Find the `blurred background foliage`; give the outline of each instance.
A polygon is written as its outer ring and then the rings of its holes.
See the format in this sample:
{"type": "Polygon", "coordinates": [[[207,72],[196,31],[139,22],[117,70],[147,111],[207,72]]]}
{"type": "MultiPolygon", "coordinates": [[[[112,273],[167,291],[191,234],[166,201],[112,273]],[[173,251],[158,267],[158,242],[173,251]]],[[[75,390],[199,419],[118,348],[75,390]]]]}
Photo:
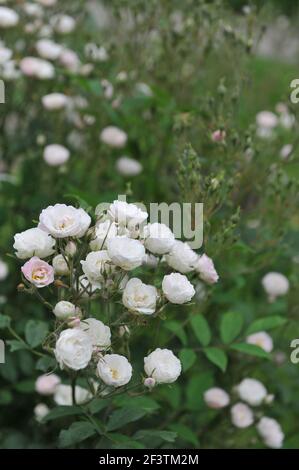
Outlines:
{"type": "MultiPolygon", "coordinates": [[[[240,0],[218,1],[132,1],[86,2],[67,0],[54,8],[77,18],[76,31],[62,39],[87,62],[84,45],[94,43],[107,49],[109,58],[101,63],[94,61],[94,70],[86,77],[69,73],[57,65],[57,80],[39,81],[23,77],[6,83],[6,104],[0,106],[0,151],[1,155],[0,218],[1,257],[9,266],[9,276],[0,284],[1,312],[11,318],[17,333],[23,336],[28,320],[52,321],[48,314],[35,300],[18,294],[19,264],[6,253],[12,253],[13,235],[32,226],[42,208],[56,202],[95,207],[99,202],[113,200],[120,194],[127,194],[130,201],[157,202],[205,202],[204,250],[215,262],[220,278],[218,285],[201,293],[192,308],[173,307],[159,329],[159,344],[167,344],[181,357],[184,371],[179,381],[171,386],[161,386],[145,397],[120,398],[96,404],[91,412],[101,419],[106,419],[124,406],[138,408],[139,414],[129,423],[120,419],[121,430],[111,428],[115,435],[112,440],[93,438],[77,445],[84,447],[188,447],[216,448],[263,447],[253,427],[242,431],[232,428],[228,411],[209,410],[203,402],[203,392],[214,384],[229,391],[245,377],[257,377],[275,397],[274,404],[265,412],[280,421],[286,435],[285,448],[299,447],[298,367],[290,362],[290,341],[299,336],[298,282],[299,276],[298,249],[298,122],[291,128],[279,128],[273,139],[257,139],[255,117],[262,110],[274,111],[277,104],[283,101],[295,117],[299,111],[289,102],[290,82],[296,77],[298,56],[289,61],[271,54],[259,54],[259,44],[267,30],[284,13],[290,29],[297,26],[298,1],[244,2],[240,0]],[[283,319],[281,325],[271,331],[275,347],[269,358],[257,357],[232,350],[221,335],[221,320],[229,312],[234,312],[243,324],[233,341],[244,343],[249,326],[259,318],[278,316],[283,319]],[[128,132],[128,143],[123,153],[139,160],[144,171],[135,178],[126,178],[116,171],[115,164],[122,151],[111,149],[99,141],[100,130],[111,123],[128,132]],[[41,104],[41,96],[54,91],[85,98],[88,107],[75,110],[76,118],[46,111],[41,104]],[[287,297],[269,304],[261,286],[261,278],[267,271],[280,271],[290,279],[291,291],[287,297]],[[65,167],[48,167],[42,158],[43,146],[52,143],[61,143],[71,149],[71,158],[65,167]],[[210,139],[215,129],[225,129],[226,142],[217,144],[210,139]],[[286,144],[293,144],[292,157],[284,160],[279,157],[280,149],[286,144]],[[223,353],[211,360],[203,350],[209,346],[223,353]],[[113,98],[106,98],[104,79],[114,87],[113,98]],[[89,127],[81,122],[86,114],[94,117],[96,123],[89,127]],[[107,24],[103,24],[103,4],[109,9],[107,24]],[[126,80],[119,80],[119,74],[126,71],[126,80]]],[[[36,423],[32,409],[41,399],[33,389],[37,375],[51,369],[26,350],[10,352],[7,347],[5,365],[0,365],[0,444],[2,448],[57,447],[59,430],[68,428],[74,417],[64,416],[43,424],[36,423]]],[[[16,59],[33,54],[36,35],[23,33],[23,46],[20,42],[20,29],[5,31],[3,39],[15,52],[16,59]]],[[[142,357],[152,346],[153,331],[146,325],[133,340],[134,357],[142,357]]],[[[7,329],[2,329],[1,338],[12,339],[7,329]]]]}

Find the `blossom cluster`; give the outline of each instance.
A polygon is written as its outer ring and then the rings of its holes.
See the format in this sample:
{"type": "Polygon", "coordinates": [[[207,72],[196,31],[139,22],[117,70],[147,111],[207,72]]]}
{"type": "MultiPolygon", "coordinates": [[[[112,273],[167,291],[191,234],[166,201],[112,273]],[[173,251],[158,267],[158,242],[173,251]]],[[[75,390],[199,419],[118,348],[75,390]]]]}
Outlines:
{"type": "MultiPolygon", "coordinates": [[[[194,286],[187,276],[199,277],[210,285],[218,281],[218,276],[212,260],[205,254],[199,255],[185,242],[176,240],[169,227],[161,223],[147,223],[148,213],[136,205],[116,200],[105,211],[97,213],[95,226],[91,226],[92,220],[89,214],[81,208],[59,204],[48,207],[41,212],[38,226],[15,235],[14,249],[17,257],[23,260],[28,259],[21,268],[24,285],[21,289],[41,297],[39,290],[51,285],[57,288],[59,298],[57,303],[51,307],[56,323],[54,334],[56,343],[47,345],[52,350],[61,369],[79,371],[88,367],[95,368],[97,376],[105,386],[120,387],[129,383],[132,376],[132,367],[127,357],[117,354],[112,340],[111,325],[106,325],[98,318],[89,316],[86,300],[102,299],[105,303],[121,301],[123,312],[119,318],[146,316],[156,318],[168,303],[180,305],[189,303],[195,294],[194,286]],[[131,272],[146,265],[160,267],[170,272],[164,275],[160,286],[146,284],[131,272]]],[[[145,386],[151,388],[156,384],[175,382],[181,372],[181,363],[171,350],[157,348],[144,358],[145,386]]],[[[116,318],[115,325],[125,328],[127,323],[116,318]]]]}

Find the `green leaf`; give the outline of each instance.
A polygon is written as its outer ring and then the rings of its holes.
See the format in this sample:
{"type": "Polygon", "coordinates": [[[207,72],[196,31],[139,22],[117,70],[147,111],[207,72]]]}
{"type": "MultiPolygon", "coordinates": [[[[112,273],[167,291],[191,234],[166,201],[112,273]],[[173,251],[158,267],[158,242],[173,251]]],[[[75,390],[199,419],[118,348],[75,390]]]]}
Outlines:
{"type": "Polygon", "coordinates": [[[197,436],[196,435],[190,428],[183,424],[179,423],[174,423],[169,426],[171,430],[175,431],[180,439],[184,441],[192,444],[195,448],[199,448],[199,441],[197,436]]]}
{"type": "Polygon", "coordinates": [[[25,336],[26,340],[31,347],[34,348],[40,345],[43,341],[47,335],[48,331],[48,326],[46,322],[33,320],[29,320],[26,324],[25,329],[25,336]]]}
{"type": "Polygon", "coordinates": [[[187,348],[183,348],[179,353],[179,357],[182,363],[183,369],[184,373],[185,372],[193,365],[196,360],[197,357],[195,352],[191,349],[187,348]]]}
{"type": "Polygon", "coordinates": [[[209,360],[210,361],[218,367],[224,372],[226,370],[227,364],[228,361],[227,356],[224,351],[215,347],[208,347],[210,348],[205,348],[203,351],[206,356],[209,360]]]}
{"type": "Polygon", "coordinates": [[[220,333],[222,341],[226,344],[231,342],[238,336],[241,331],[243,324],[243,317],[241,313],[235,312],[228,312],[223,314],[221,318],[220,327],[220,333]]]}
{"type": "Polygon", "coordinates": [[[261,348],[258,346],[252,344],[244,343],[235,343],[230,346],[230,349],[232,349],[242,353],[259,357],[263,358],[270,359],[271,356],[261,348]]]}
{"type": "Polygon", "coordinates": [[[82,411],[80,407],[74,406],[59,406],[54,408],[43,418],[44,423],[45,422],[50,421],[69,416],[72,416],[82,414],[82,411]]]}
{"type": "Polygon", "coordinates": [[[10,346],[10,351],[13,352],[24,349],[29,349],[28,345],[25,344],[27,343],[17,340],[9,340],[5,342],[10,346]]]}
{"type": "Polygon", "coordinates": [[[262,318],[256,320],[250,325],[246,331],[246,335],[248,335],[256,332],[268,330],[281,326],[287,322],[287,319],[283,317],[278,315],[273,315],[275,316],[271,316],[262,318]]]}
{"type": "Polygon", "coordinates": [[[101,411],[106,407],[109,405],[110,401],[102,398],[98,398],[100,399],[94,399],[88,406],[90,413],[93,414],[99,413],[101,411]]]}
{"type": "Polygon", "coordinates": [[[187,336],[180,322],[176,321],[165,321],[164,324],[165,327],[169,330],[175,335],[179,338],[183,345],[186,345],[187,343],[187,336]]]}
{"type": "Polygon", "coordinates": [[[34,391],[35,385],[34,381],[30,380],[25,380],[18,382],[15,386],[16,390],[23,393],[31,393],[34,391]]]}
{"type": "Polygon", "coordinates": [[[37,370],[42,370],[40,371],[46,372],[54,368],[56,364],[56,362],[54,358],[50,356],[45,356],[38,359],[38,360],[35,367],[36,367],[37,370]]]}
{"type": "Polygon", "coordinates": [[[203,346],[208,346],[210,342],[211,338],[211,333],[210,328],[207,321],[203,315],[199,314],[198,315],[192,316],[190,321],[191,323],[192,328],[195,335],[199,341],[203,346]]]}
{"type": "Polygon", "coordinates": [[[11,321],[10,317],[9,317],[6,315],[4,315],[0,314],[0,329],[4,329],[10,326],[11,321]]]}
{"type": "Polygon", "coordinates": [[[111,415],[107,425],[107,430],[112,431],[118,429],[127,424],[138,420],[147,414],[146,413],[145,409],[129,407],[125,407],[114,411],[111,415]]]}
{"type": "Polygon", "coordinates": [[[155,411],[160,408],[160,406],[156,401],[151,398],[147,396],[143,396],[131,397],[124,395],[116,398],[115,398],[114,402],[117,406],[121,407],[125,407],[125,406],[133,408],[139,408],[143,410],[147,413],[151,413],[155,411]]]}
{"type": "Polygon", "coordinates": [[[187,401],[186,405],[189,410],[197,410],[201,409],[204,405],[203,395],[204,391],[210,388],[214,385],[213,374],[210,370],[209,372],[202,372],[199,374],[193,375],[188,383],[187,388],[186,395],[187,401]]]}
{"type": "Polygon", "coordinates": [[[13,398],[13,397],[12,393],[8,390],[0,390],[0,405],[6,405],[12,402],[13,398]]]}
{"type": "Polygon", "coordinates": [[[177,432],[159,430],[153,429],[149,429],[151,430],[139,430],[133,437],[138,440],[142,440],[146,438],[158,438],[164,441],[169,442],[174,442],[177,436],[177,432]]]}
{"type": "Polygon", "coordinates": [[[83,441],[92,436],[96,434],[95,427],[91,423],[84,421],[74,422],[67,430],[62,430],[59,435],[59,447],[68,447],[83,441]]]}

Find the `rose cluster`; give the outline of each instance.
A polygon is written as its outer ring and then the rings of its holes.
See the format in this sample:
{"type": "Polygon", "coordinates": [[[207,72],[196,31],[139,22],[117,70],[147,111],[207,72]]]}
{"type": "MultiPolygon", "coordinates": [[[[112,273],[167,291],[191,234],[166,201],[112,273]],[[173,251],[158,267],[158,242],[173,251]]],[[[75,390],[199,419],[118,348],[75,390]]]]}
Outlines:
{"type": "MultiPolygon", "coordinates": [[[[69,371],[79,371],[88,367],[95,373],[103,386],[120,387],[128,384],[132,376],[132,367],[127,357],[116,353],[112,333],[116,326],[124,335],[127,331],[126,318],[138,319],[142,316],[157,318],[168,303],[180,305],[189,303],[196,293],[191,281],[200,278],[210,285],[218,281],[218,276],[212,260],[205,254],[199,255],[186,243],[177,240],[169,227],[162,223],[148,223],[148,214],[145,209],[117,199],[104,210],[96,210],[96,223],[91,227],[92,219],[85,210],[62,204],[51,205],[40,213],[38,226],[15,235],[14,249],[17,257],[23,260],[29,258],[21,268],[23,276],[23,290],[41,298],[40,289],[50,285],[57,289],[58,300],[54,306],[49,303],[55,319],[55,330],[50,336],[48,347],[54,354],[60,368],[69,371]],[[119,302],[123,310],[109,325],[90,315],[86,303],[100,299],[107,304],[119,302]],[[164,271],[161,280],[157,279],[156,285],[146,284],[132,272],[147,265],[164,271]]],[[[181,372],[181,363],[171,350],[157,348],[144,358],[145,386],[151,388],[156,384],[175,382],[181,372]]]]}

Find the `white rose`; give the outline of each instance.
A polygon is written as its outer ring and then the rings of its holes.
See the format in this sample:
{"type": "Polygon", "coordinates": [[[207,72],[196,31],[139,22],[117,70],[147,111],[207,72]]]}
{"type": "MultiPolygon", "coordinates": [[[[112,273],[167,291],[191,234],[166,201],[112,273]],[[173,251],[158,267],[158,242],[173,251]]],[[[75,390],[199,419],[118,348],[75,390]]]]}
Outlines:
{"type": "Polygon", "coordinates": [[[149,224],[144,228],[144,233],[145,239],[145,246],[152,254],[162,255],[170,252],[173,247],[175,243],[174,235],[170,229],[165,224],[157,223],[149,224]]]}
{"type": "Polygon", "coordinates": [[[51,234],[55,238],[75,237],[80,238],[85,234],[88,229],[91,222],[90,216],[81,208],[77,209],[72,206],[68,206],[64,204],[57,204],[53,206],[50,206],[42,211],[39,218],[39,228],[51,234]]]}
{"type": "Polygon", "coordinates": [[[37,78],[42,80],[45,79],[52,79],[55,75],[55,70],[53,65],[49,62],[45,60],[33,57],[24,57],[20,62],[20,69],[24,75],[37,78]]]}
{"type": "Polygon", "coordinates": [[[198,255],[191,248],[188,243],[176,240],[169,254],[164,257],[168,265],[174,269],[184,274],[193,271],[196,263],[198,259],[198,255]]]}
{"type": "Polygon", "coordinates": [[[130,381],[132,374],[132,367],[126,357],[116,354],[107,354],[100,359],[97,366],[97,371],[99,376],[105,384],[111,386],[115,387],[119,387],[125,385],[130,381]]]}
{"type": "MultiPolygon", "coordinates": [[[[73,406],[72,393],[72,386],[68,385],[61,384],[57,386],[54,396],[54,400],[57,405],[62,406],[73,406]]],[[[83,404],[88,401],[91,397],[91,393],[85,389],[80,386],[76,385],[75,390],[75,399],[77,404],[83,404]]]]}
{"type": "Polygon", "coordinates": [[[101,141],[106,144],[112,147],[117,148],[121,148],[125,146],[127,141],[127,134],[122,130],[114,126],[109,126],[105,128],[101,131],[100,137],[101,141]]]}
{"type": "Polygon", "coordinates": [[[284,433],[282,431],[281,427],[278,422],[274,419],[267,417],[262,417],[257,426],[257,429],[264,442],[268,447],[273,448],[281,448],[283,444],[284,437],[284,433]]]}
{"type": "Polygon", "coordinates": [[[80,60],[77,54],[73,51],[69,49],[64,49],[60,55],[59,60],[60,62],[65,68],[71,72],[75,73],[79,70],[81,63],[80,65],[80,60]]]}
{"type": "Polygon", "coordinates": [[[71,302],[62,300],[57,303],[54,308],[53,312],[56,317],[61,320],[65,320],[76,315],[77,311],[77,310],[76,306],[72,303],[71,302]]]}
{"type": "Polygon", "coordinates": [[[2,281],[6,279],[9,273],[8,264],[1,260],[0,261],[0,281],[2,281]]]}
{"type": "Polygon", "coordinates": [[[100,321],[94,318],[89,318],[84,320],[80,324],[80,329],[87,333],[91,340],[94,347],[96,347],[100,350],[108,349],[111,345],[111,333],[110,328],[100,321]]]}
{"type": "Polygon", "coordinates": [[[19,15],[13,10],[9,8],[0,6],[0,27],[7,28],[14,26],[18,23],[19,19],[19,15]]]}
{"type": "Polygon", "coordinates": [[[83,369],[87,367],[91,359],[92,353],[92,343],[88,335],[78,328],[72,329],[67,329],[62,332],[57,340],[54,352],[61,369],[67,367],[74,370],[78,370],[83,369]]]}
{"type": "Polygon", "coordinates": [[[123,304],[130,310],[136,312],[145,314],[150,315],[154,313],[156,308],[157,295],[157,289],[153,286],[144,284],[140,279],[136,278],[132,278],[127,283],[123,293],[122,300],[123,304]]]}
{"type": "Polygon", "coordinates": [[[69,268],[67,263],[63,255],[59,254],[60,255],[57,255],[53,258],[52,263],[54,270],[55,274],[60,275],[58,276],[68,275],[69,273],[69,268]]]}
{"type": "Polygon", "coordinates": [[[55,374],[45,374],[38,377],[35,383],[35,389],[39,394],[44,395],[51,395],[55,393],[57,387],[60,383],[60,378],[55,374]]]}
{"type": "Polygon", "coordinates": [[[260,111],[256,116],[256,122],[258,126],[269,129],[272,129],[278,125],[278,118],[274,113],[267,111],[260,111]]]}
{"type": "Polygon", "coordinates": [[[151,254],[146,253],[146,254],[143,260],[143,265],[151,268],[155,268],[158,266],[159,262],[159,258],[151,254]]]}
{"type": "Polygon", "coordinates": [[[40,258],[44,258],[49,256],[54,253],[55,240],[48,234],[38,228],[32,228],[20,233],[19,233],[14,236],[14,243],[13,247],[16,251],[16,256],[21,259],[32,258],[30,257],[36,256],[40,258]]]}
{"type": "Polygon", "coordinates": [[[107,220],[104,222],[98,223],[95,228],[95,237],[90,243],[90,248],[94,251],[103,250],[101,249],[106,248],[108,239],[113,238],[117,236],[117,227],[115,223],[110,221],[111,220],[107,220]]]}
{"type": "Polygon", "coordinates": [[[34,407],[34,414],[37,421],[41,422],[42,420],[50,411],[49,407],[46,404],[40,403],[34,407]]]}
{"type": "Polygon", "coordinates": [[[46,163],[50,166],[58,166],[62,165],[68,161],[70,156],[70,154],[69,150],[65,147],[61,145],[57,144],[52,144],[47,146],[46,146],[44,150],[43,157],[46,163]]]}
{"type": "Polygon", "coordinates": [[[264,276],[262,280],[262,284],[264,289],[268,295],[269,301],[274,301],[277,297],[281,296],[286,295],[289,289],[289,282],[287,278],[283,274],[276,272],[269,272],[264,276]]]}
{"type": "Polygon", "coordinates": [[[42,97],[42,103],[44,107],[48,110],[59,110],[66,107],[67,104],[69,100],[69,98],[65,95],[61,93],[52,93],[42,97]]]}
{"type": "Polygon", "coordinates": [[[65,248],[65,252],[68,256],[72,258],[76,254],[77,250],[76,242],[70,241],[66,244],[65,248]]]}
{"type": "Polygon", "coordinates": [[[76,25],[75,19],[72,17],[68,15],[63,14],[59,14],[52,17],[50,22],[53,26],[55,31],[58,33],[63,34],[67,34],[73,31],[76,25]]]}
{"type": "Polygon", "coordinates": [[[12,55],[12,50],[5,47],[0,46],[0,64],[3,64],[7,62],[11,59],[12,55]]]}
{"type": "Polygon", "coordinates": [[[136,226],[138,227],[144,223],[148,217],[148,213],[142,210],[134,204],[130,204],[124,201],[120,201],[116,200],[110,206],[108,210],[108,216],[112,221],[116,222],[119,226],[128,227],[128,229],[134,231],[136,226]]]}
{"type": "Polygon", "coordinates": [[[254,418],[252,410],[246,404],[240,403],[236,403],[231,409],[231,418],[233,425],[239,428],[246,428],[250,426],[254,422],[254,418]]]}
{"type": "Polygon", "coordinates": [[[145,255],[145,250],[143,245],[137,240],[125,237],[116,237],[108,240],[107,245],[108,250],[108,254],[115,265],[118,266],[127,271],[134,269],[142,265],[143,259],[145,255]]]}
{"type": "Polygon", "coordinates": [[[158,348],[144,358],[144,369],[146,374],[151,377],[155,379],[157,383],[172,383],[177,380],[181,372],[181,363],[179,359],[175,356],[171,350],[158,348]]]}
{"type": "Polygon", "coordinates": [[[41,6],[34,3],[25,3],[23,6],[23,8],[25,12],[28,16],[32,16],[39,17],[43,16],[43,10],[41,6]]]}
{"type": "Polygon", "coordinates": [[[168,275],[165,275],[162,282],[162,288],[163,292],[166,297],[171,303],[178,304],[183,304],[191,300],[195,293],[195,289],[186,276],[179,273],[172,273],[168,275]]]}
{"type": "Polygon", "coordinates": [[[260,347],[265,351],[269,353],[273,350],[273,341],[270,335],[263,331],[249,335],[246,339],[247,344],[252,344],[260,347]]]}
{"type": "Polygon", "coordinates": [[[219,277],[215,269],[214,264],[211,258],[210,258],[205,254],[203,254],[203,255],[199,257],[197,261],[195,266],[195,270],[199,273],[201,279],[209,284],[213,284],[217,282],[219,278],[219,277]]]}
{"type": "Polygon", "coordinates": [[[46,59],[53,60],[58,59],[63,49],[61,45],[56,43],[49,39],[40,39],[36,44],[36,49],[40,57],[44,58],[42,59],[46,59]]]}
{"type": "Polygon", "coordinates": [[[286,144],[281,148],[280,153],[280,157],[284,160],[288,158],[293,151],[293,145],[291,144],[286,144]]]}
{"type": "Polygon", "coordinates": [[[208,407],[216,409],[226,407],[230,402],[230,398],[226,391],[222,389],[217,387],[213,387],[205,391],[204,396],[204,400],[208,407]]]}
{"type": "Polygon", "coordinates": [[[116,168],[118,172],[122,175],[126,177],[136,176],[140,174],[142,172],[143,168],[141,164],[141,163],[134,159],[124,156],[118,159],[116,163],[116,168]]]}
{"type": "Polygon", "coordinates": [[[248,403],[252,406],[258,406],[263,402],[267,395],[267,391],[263,384],[259,381],[255,379],[246,378],[237,386],[236,390],[240,398],[248,403]]]}
{"type": "Polygon", "coordinates": [[[102,250],[100,251],[95,251],[91,252],[87,255],[86,260],[81,261],[82,269],[91,284],[100,288],[102,283],[105,279],[105,274],[109,274],[113,268],[111,265],[111,260],[106,250],[102,250]]]}

